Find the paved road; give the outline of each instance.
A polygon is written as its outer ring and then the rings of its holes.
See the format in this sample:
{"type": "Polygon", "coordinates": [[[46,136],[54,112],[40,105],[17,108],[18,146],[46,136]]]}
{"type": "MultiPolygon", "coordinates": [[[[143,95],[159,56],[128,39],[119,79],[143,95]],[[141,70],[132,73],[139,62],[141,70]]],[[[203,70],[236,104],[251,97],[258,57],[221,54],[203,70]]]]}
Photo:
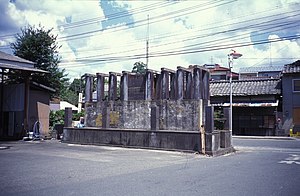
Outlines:
{"type": "Polygon", "coordinates": [[[70,145],[56,141],[28,142],[21,141],[17,142],[0,142],[0,195],[134,195],[228,195],[232,196],[251,195],[300,195],[300,140],[292,140],[236,139],[232,141],[238,151],[232,154],[213,158],[201,155],[184,153],[110,147],[70,145]]]}

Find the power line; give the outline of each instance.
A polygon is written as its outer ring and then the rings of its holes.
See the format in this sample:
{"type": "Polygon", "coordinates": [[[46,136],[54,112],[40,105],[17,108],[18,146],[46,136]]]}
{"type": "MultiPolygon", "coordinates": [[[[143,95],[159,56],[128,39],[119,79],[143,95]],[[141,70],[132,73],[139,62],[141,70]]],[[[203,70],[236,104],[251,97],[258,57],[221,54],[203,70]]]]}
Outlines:
{"type": "MultiPolygon", "coordinates": [[[[174,48],[173,46],[173,51],[176,51],[176,49],[180,51],[185,48],[188,48],[197,47],[200,45],[204,46],[208,46],[214,43],[216,44],[219,42],[223,42],[227,40],[233,41],[243,39],[248,37],[248,32],[241,34],[232,38],[233,37],[222,38],[211,40],[206,41],[198,43],[192,44],[186,46],[174,48]]],[[[260,30],[263,32],[252,36],[257,36],[265,34],[272,32],[273,31],[263,31],[266,30],[286,29],[298,26],[298,24],[293,22],[290,23],[281,23],[275,24],[277,25],[273,27],[269,27],[269,24],[265,24],[266,28],[260,30]]],[[[217,32],[213,34],[208,34],[191,38],[187,38],[186,40],[181,40],[182,42],[187,41],[204,38],[207,40],[207,37],[212,37],[212,36],[224,33],[233,32],[241,29],[245,30],[250,27],[252,28],[254,26],[247,26],[243,27],[240,27],[236,29],[232,29],[230,30],[217,32]]],[[[137,48],[137,49],[126,50],[113,52],[109,53],[102,53],[101,56],[114,55],[112,54],[125,53],[137,51],[142,49],[141,48],[137,48]]],[[[174,42],[161,44],[152,46],[152,48],[169,45],[177,42],[175,40],[174,42]]],[[[100,56],[98,55],[92,55],[94,56],[89,56],[81,57],[81,59],[92,58],[100,56]]],[[[261,24],[260,27],[264,27],[261,24]]]]}
{"type": "MultiPolygon", "coordinates": [[[[189,7],[174,11],[162,14],[151,18],[152,21],[148,22],[151,24],[163,21],[177,17],[184,16],[184,15],[206,10],[228,4],[237,1],[235,0],[227,1],[225,2],[221,0],[217,1],[213,2],[215,3],[205,3],[199,4],[196,6],[194,5],[189,7]],[[211,6],[209,7],[204,7],[206,6],[211,6]]],[[[107,30],[109,29],[105,29],[101,28],[96,30],[88,31],[83,33],[79,33],[62,37],[58,38],[58,40],[71,40],[87,38],[88,37],[92,34],[99,32],[104,32],[102,31],[107,30]]],[[[133,25],[135,26],[131,28],[136,28],[142,26],[147,25],[147,19],[143,19],[138,21],[127,23],[127,27],[129,25],[133,25]]],[[[110,33],[121,31],[128,30],[128,28],[123,26],[123,23],[122,25],[118,25],[111,28],[109,30],[114,30],[109,32],[110,33]]]]}
{"type": "MultiPolygon", "coordinates": [[[[206,47],[200,47],[196,49],[191,50],[173,51],[169,52],[155,53],[150,54],[149,57],[153,58],[180,55],[185,55],[189,54],[207,52],[226,49],[235,48],[245,47],[249,46],[258,45],[264,44],[272,42],[279,42],[289,40],[299,39],[300,35],[293,35],[295,36],[290,36],[282,37],[282,39],[277,39],[261,40],[253,42],[243,42],[232,44],[221,45],[217,45],[206,47]]],[[[105,58],[89,59],[77,60],[75,61],[62,64],[59,66],[68,67],[76,67],[76,65],[67,65],[74,62],[81,63],[91,63],[112,62],[117,62],[127,60],[132,60],[136,59],[143,58],[144,54],[134,54],[136,55],[121,56],[109,57],[105,58]]],[[[81,66],[83,65],[78,65],[81,66]]]]}

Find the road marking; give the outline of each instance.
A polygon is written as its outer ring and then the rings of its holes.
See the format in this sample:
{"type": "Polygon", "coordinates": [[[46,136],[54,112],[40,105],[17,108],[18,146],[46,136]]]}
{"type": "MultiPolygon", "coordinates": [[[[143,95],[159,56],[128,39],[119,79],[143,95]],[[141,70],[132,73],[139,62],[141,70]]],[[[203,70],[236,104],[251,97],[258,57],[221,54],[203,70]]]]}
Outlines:
{"type": "Polygon", "coordinates": [[[281,164],[286,164],[290,165],[294,163],[298,165],[300,165],[300,155],[292,154],[290,154],[290,157],[286,158],[287,159],[277,162],[281,164]]]}

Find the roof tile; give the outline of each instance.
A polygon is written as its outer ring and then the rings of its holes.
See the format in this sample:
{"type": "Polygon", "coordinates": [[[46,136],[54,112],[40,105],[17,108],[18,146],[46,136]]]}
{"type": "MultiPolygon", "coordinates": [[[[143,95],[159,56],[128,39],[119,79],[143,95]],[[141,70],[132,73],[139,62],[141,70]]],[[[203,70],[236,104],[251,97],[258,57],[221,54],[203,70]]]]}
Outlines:
{"type": "MultiPolygon", "coordinates": [[[[259,80],[236,80],[232,81],[232,85],[233,93],[234,96],[240,96],[259,95],[269,95],[280,94],[281,92],[280,83],[280,79],[261,79],[259,80]]],[[[229,96],[230,92],[230,85],[229,81],[211,81],[210,86],[210,90],[211,96],[229,96]]]]}
{"type": "Polygon", "coordinates": [[[283,74],[294,73],[300,73],[300,60],[297,61],[293,63],[289,64],[288,64],[284,66],[283,74]]]}

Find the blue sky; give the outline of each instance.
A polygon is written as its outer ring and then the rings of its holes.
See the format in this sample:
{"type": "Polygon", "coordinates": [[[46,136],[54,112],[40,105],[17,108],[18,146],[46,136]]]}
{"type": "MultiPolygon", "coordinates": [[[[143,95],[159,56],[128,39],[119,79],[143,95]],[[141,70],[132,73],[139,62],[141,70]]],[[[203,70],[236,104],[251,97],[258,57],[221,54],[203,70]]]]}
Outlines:
{"type": "Polygon", "coordinates": [[[161,0],[151,1],[132,0],[128,1],[70,0],[0,0],[0,51],[10,52],[9,43],[13,42],[15,34],[20,32],[20,28],[29,25],[41,25],[47,28],[54,28],[53,33],[58,34],[58,44],[62,46],[60,50],[62,61],[59,66],[65,69],[71,78],[78,77],[85,73],[107,73],[111,71],[118,72],[131,70],[135,62],[140,61],[146,62],[145,58],[147,34],[149,37],[149,68],[159,70],[163,66],[174,70],[178,66],[188,66],[192,64],[204,65],[203,64],[217,63],[227,67],[227,55],[232,48],[244,55],[234,62],[234,70],[238,71],[239,67],[264,66],[278,66],[294,62],[300,58],[300,28],[300,5],[299,0],[274,0],[270,1],[254,0],[230,0],[224,1],[220,0],[212,1],[198,0],[165,1],[161,0]]]}

